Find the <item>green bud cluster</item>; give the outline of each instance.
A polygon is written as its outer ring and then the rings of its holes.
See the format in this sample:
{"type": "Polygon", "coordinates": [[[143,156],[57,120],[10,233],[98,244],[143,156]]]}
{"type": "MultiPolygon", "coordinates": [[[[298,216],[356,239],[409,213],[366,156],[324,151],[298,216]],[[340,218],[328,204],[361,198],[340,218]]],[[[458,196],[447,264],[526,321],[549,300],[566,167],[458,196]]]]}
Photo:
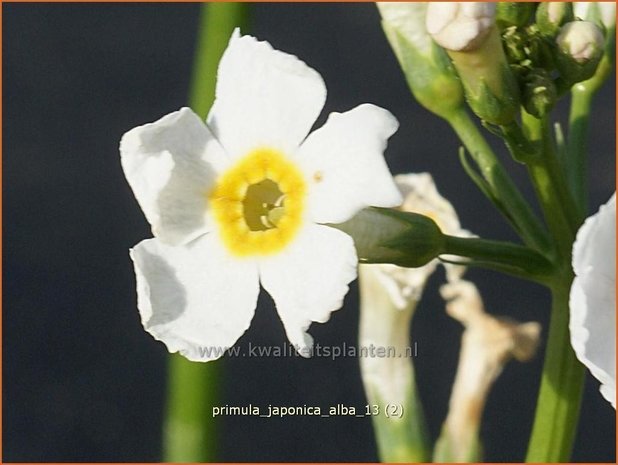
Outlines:
{"type": "Polygon", "coordinates": [[[576,20],[571,2],[547,2],[539,4],[512,2],[498,5],[498,24],[501,30],[502,42],[509,66],[518,83],[523,107],[535,117],[540,117],[551,111],[558,98],[569,90],[575,84],[590,78],[594,75],[603,55],[604,45],[593,24],[576,20]]]}
{"type": "Polygon", "coordinates": [[[522,27],[528,24],[536,8],[536,3],[532,2],[499,2],[496,6],[496,22],[501,29],[514,26],[515,27],[522,27]]]}

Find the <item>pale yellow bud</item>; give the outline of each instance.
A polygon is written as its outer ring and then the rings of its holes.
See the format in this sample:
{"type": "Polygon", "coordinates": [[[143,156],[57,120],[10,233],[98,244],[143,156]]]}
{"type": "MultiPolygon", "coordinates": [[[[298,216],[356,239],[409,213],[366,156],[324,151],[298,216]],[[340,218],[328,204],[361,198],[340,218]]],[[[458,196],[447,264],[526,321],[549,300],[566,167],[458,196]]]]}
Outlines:
{"type": "Polygon", "coordinates": [[[605,40],[601,31],[594,23],[587,21],[576,21],[565,24],[562,28],[556,40],[557,45],[562,52],[569,55],[578,63],[583,64],[594,59],[598,59],[604,50],[605,40]]]}
{"type": "Polygon", "coordinates": [[[496,7],[494,3],[484,2],[429,2],[426,21],[427,30],[436,42],[447,50],[456,51],[463,51],[472,50],[480,46],[488,35],[495,23],[496,7]]]}

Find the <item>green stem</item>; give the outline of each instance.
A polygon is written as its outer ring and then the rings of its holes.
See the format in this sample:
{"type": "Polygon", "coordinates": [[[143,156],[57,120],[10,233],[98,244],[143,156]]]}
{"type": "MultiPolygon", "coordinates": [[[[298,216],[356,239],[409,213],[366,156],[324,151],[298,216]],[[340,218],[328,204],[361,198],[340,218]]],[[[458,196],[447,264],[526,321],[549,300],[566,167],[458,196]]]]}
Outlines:
{"type": "Polygon", "coordinates": [[[569,462],[577,427],[584,380],[584,368],[576,358],[570,343],[569,320],[569,291],[572,278],[572,274],[561,283],[552,288],[552,304],[551,319],[536,413],[526,461],[531,462],[569,462]]]}
{"type": "Polygon", "coordinates": [[[571,249],[581,217],[578,213],[566,183],[563,167],[558,165],[553,139],[547,118],[540,120],[531,117],[525,119],[529,137],[540,143],[542,151],[528,166],[554,243],[556,255],[554,259],[556,268],[550,288],[552,292],[552,308],[548,339],[535,418],[527,456],[527,462],[568,462],[571,452],[577,426],[584,378],[584,369],[577,360],[570,344],[569,319],[569,292],[573,278],[571,267],[571,249]]]}
{"type": "Polygon", "coordinates": [[[481,174],[496,197],[504,204],[501,210],[514,227],[520,234],[525,243],[538,250],[546,250],[548,243],[547,235],[541,223],[535,215],[531,208],[506,172],[499,160],[466,111],[462,108],[451,114],[448,120],[451,125],[468,151],[479,167],[481,174]]]}
{"type": "Polygon", "coordinates": [[[589,87],[576,85],[572,90],[571,105],[569,119],[568,146],[567,157],[565,161],[569,185],[577,203],[578,214],[583,217],[586,211],[587,200],[586,177],[587,173],[586,158],[586,144],[589,127],[589,116],[594,92],[591,92],[589,87]]]}
{"type": "Polygon", "coordinates": [[[199,115],[205,118],[215,98],[215,88],[217,72],[219,61],[228,44],[233,30],[238,26],[243,32],[248,23],[249,7],[248,3],[216,2],[202,5],[200,20],[200,26],[194,61],[189,99],[191,108],[199,115]]]}
{"type": "Polygon", "coordinates": [[[163,453],[165,462],[211,462],[216,460],[218,439],[217,434],[218,426],[212,417],[212,406],[218,402],[219,396],[218,382],[222,372],[222,366],[220,361],[205,364],[190,362],[178,354],[170,355],[169,368],[167,409],[164,428],[164,448],[163,453]]]}
{"type": "Polygon", "coordinates": [[[558,257],[568,261],[575,234],[581,222],[572,196],[565,181],[565,172],[559,163],[548,118],[538,119],[531,117],[526,120],[527,131],[533,142],[539,143],[541,147],[540,153],[529,160],[528,167],[535,189],[554,242],[558,249],[558,257]]]}
{"type": "MultiPolygon", "coordinates": [[[[207,462],[216,460],[218,439],[217,434],[218,426],[212,419],[212,406],[219,402],[219,381],[222,371],[221,362],[210,362],[206,364],[190,362],[178,355],[172,355],[169,359],[168,395],[164,425],[163,448],[163,457],[165,462],[207,462]]],[[[248,14],[248,3],[211,3],[202,5],[201,11],[189,102],[190,107],[204,119],[214,100],[217,67],[234,28],[245,25],[248,14]]]]}
{"type": "Polygon", "coordinates": [[[470,258],[473,262],[482,266],[503,271],[510,274],[540,282],[547,282],[547,277],[551,274],[552,264],[542,255],[531,248],[510,243],[476,238],[465,238],[445,235],[445,254],[454,255],[470,258]]]}

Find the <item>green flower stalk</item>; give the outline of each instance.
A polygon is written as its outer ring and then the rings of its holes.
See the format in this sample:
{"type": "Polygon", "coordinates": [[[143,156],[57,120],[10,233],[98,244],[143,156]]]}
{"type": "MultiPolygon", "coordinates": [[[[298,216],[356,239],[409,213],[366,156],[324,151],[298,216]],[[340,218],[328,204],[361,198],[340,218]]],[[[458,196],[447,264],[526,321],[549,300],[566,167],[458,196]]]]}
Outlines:
{"type": "MultiPolygon", "coordinates": [[[[173,354],[169,358],[167,403],[163,429],[163,461],[174,462],[205,462],[217,460],[218,425],[209,414],[212,405],[219,402],[219,385],[223,370],[221,361],[205,365],[188,361],[179,355],[173,354]]],[[[248,5],[240,3],[213,3],[202,6],[190,94],[190,104],[201,116],[205,117],[214,100],[217,65],[234,28],[246,24],[248,15],[248,5]]]]}
{"type": "Polygon", "coordinates": [[[427,32],[425,26],[425,18],[428,4],[424,2],[378,2],[377,6],[382,18],[382,27],[401,66],[413,95],[425,108],[441,117],[446,118],[456,109],[463,105],[463,89],[446,53],[440,47],[436,45],[427,32]]]}
{"type": "Polygon", "coordinates": [[[578,210],[580,217],[584,217],[586,213],[587,198],[586,183],[586,165],[585,161],[586,149],[586,141],[588,136],[589,120],[593,97],[613,71],[615,58],[616,18],[616,2],[574,2],[574,15],[581,19],[594,22],[605,31],[605,50],[594,74],[590,79],[575,84],[570,91],[572,100],[569,118],[569,143],[567,153],[567,170],[568,180],[577,201],[578,210]]]}
{"type": "Polygon", "coordinates": [[[465,328],[462,338],[459,364],[450,400],[449,411],[436,446],[433,458],[435,462],[476,462],[482,459],[482,448],[479,433],[483,409],[492,386],[509,360],[527,361],[533,357],[538,346],[541,326],[535,322],[521,324],[510,320],[491,316],[485,312],[481,297],[476,287],[470,282],[464,280],[443,285],[440,292],[447,301],[446,308],[449,315],[463,324],[465,328]]]}

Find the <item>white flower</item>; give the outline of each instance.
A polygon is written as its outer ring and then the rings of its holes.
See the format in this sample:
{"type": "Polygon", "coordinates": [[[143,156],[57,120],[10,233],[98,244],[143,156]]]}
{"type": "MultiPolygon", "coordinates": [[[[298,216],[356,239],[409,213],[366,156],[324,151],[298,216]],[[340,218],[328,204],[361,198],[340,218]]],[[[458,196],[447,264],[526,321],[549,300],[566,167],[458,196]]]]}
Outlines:
{"type": "Polygon", "coordinates": [[[573,268],[576,276],[571,287],[570,300],[570,321],[571,343],[578,358],[601,383],[600,392],[615,408],[616,402],[615,373],[616,361],[616,341],[615,337],[616,319],[615,271],[616,263],[616,210],[614,193],[610,200],[600,208],[599,212],[588,218],[579,231],[573,249],[573,268]]]}
{"type": "Polygon", "coordinates": [[[574,15],[579,18],[585,20],[592,21],[594,20],[594,16],[598,14],[601,23],[609,30],[615,27],[616,19],[616,2],[574,2],[573,5],[574,15]]]}
{"type": "Polygon", "coordinates": [[[436,42],[447,50],[458,51],[472,50],[480,46],[488,35],[495,23],[496,5],[490,2],[430,2],[427,12],[426,23],[427,30],[436,42]]]}
{"type": "Polygon", "coordinates": [[[168,115],[158,121],[135,128],[124,135],[120,147],[123,170],[156,238],[145,240],[131,250],[137,277],[138,306],[145,329],[167,345],[170,352],[178,351],[190,360],[205,361],[220,357],[223,350],[233,345],[249,326],[255,310],[260,283],[273,298],[288,337],[302,355],[308,355],[313,341],[306,331],[312,322],[324,322],[341,306],[350,281],[356,278],[357,257],[351,236],[322,224],[344,222],[365,206],[397,206],[402,200],[382,156],[388,138],[397,130],[398,122],[387,110],[366,103],[347,112],[331,114],[323,127],[307,135],[324,105],[327,90],[320,75],[297,58],[273,49],[268,43],[234,32],[219,65],[215,102],[205,123],[187,107],[168,115]]]}

